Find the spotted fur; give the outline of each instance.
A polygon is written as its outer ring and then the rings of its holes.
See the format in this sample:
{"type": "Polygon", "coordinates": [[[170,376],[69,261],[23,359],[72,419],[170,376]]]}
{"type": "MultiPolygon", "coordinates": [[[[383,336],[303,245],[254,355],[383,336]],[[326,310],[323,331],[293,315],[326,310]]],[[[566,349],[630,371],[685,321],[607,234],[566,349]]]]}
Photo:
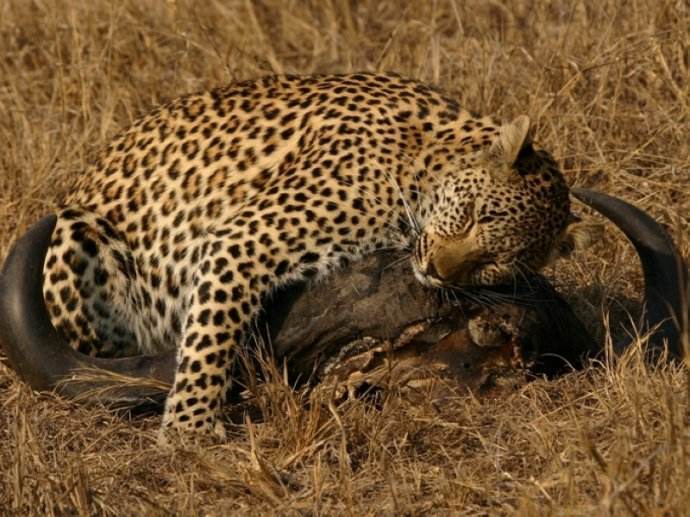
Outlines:
{"type": "Polygon", "coordinates": [[[561,240],[569,215],[568,189],[555,163],[545,151],[534,150],[529,137],[529,120],[525,116],[502,126],[488,118],[475,116],[427,85],[393,75],[358,74],[301,77],[284,76],[237,83],[203,93],[184,96],[152,111],[118,136],[79,179],[61,211],[44,268],[44,294],[54,324],[77,350],[92,355],[121,355],[175,348],[179,351],[175,382],[166,404],[163,426],[191,430],[218,430],[216,418],[228,389],[234,350],[245,341],[265,296],[282,284],[325,273],[347,260],[386,246],[412,249],[412,264],[420,281],[433,285],[503,282],[525,268],[540,268],[561,240]]]}

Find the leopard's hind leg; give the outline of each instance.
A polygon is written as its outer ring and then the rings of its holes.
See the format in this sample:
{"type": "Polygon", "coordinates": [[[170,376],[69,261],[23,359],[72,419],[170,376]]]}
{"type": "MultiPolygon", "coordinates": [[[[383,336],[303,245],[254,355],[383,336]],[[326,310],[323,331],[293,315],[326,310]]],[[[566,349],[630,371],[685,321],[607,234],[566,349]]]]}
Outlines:
{"type": "Polygon", "coordinates": [[[43,286],[44,298],[53,324],[75,350],[93,356],[116,357],[141,353],[142,348],[137,330],[137,298],[134,294],[133,285],[136,281],[136,266],[126,240],[106,219],[94,213],[77,208],[68,208],[60,212],[44,265],[43,286]]]}

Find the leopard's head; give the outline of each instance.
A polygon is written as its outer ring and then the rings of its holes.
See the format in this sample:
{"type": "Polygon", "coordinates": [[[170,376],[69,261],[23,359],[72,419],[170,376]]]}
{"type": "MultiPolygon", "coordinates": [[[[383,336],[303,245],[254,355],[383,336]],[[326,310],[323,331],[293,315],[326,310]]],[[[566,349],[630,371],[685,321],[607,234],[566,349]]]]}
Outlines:
{"type": "Polygon", "coordinates": [[[463,158],[453,170],[439,178],[413,254],[413,268],[418,279],[428,285],[491,285],[509,282],[522,273],[539,270],[555,257],[568,253],[577,245],[583,245],[587,239],[582,224],[570,213],[569,190],[556,162],[547,152],[533,148],[530,136],[530,122],[528,116],[522,116],[500,127],[492,141],[468,159],[463,158]]]}

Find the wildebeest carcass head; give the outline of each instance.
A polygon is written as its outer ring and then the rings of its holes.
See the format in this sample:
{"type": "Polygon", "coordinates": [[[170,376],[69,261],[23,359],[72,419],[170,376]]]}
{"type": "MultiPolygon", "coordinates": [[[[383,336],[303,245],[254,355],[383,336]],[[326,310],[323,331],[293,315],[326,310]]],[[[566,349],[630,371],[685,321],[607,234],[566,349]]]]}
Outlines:
{"type": "MultiPolygon", "coordinates": [[[[565,302],[542,276],[535,276],[515,285],[470,294],[446,292],[444,296],[417,283],[407,263],[385,255],[374,255],[314,285],[292,287],[267,301],[266,319],[258,328],[265,328],[275,354],[287,360],[293,370],[304,377],[351,374],[352,367],[344,374],[342,364],[354,364],[341,353],[366,339],[388,344],[388,348],[371,347],[353,361],[363,379],[377,368],[377,360],[397,355],[402,364],[410,360],[416,371],[425,364],[441,365],[443,370],[472,387],[485,387],[493,367],[528,363],[533,373],[552,373],[581,364],[582,359],[599,349],[565,302]]],[[[10,365],[36,390],[55,389],[67,396],[76,397],[95,392],[94,398],[108,404],[149,407],[164,400],[166,390],[145,385],[121,383],[112,379],[67,382],[85,369],[96,369],[135,379],[149,378],[169,384],[173,381],[175,350],[159,356],[142,356],[113,359],[87,357],[71,349],[51,324],[42,295],[42,268],[56,218],[49,215],[33,226],[13,247],[0,274],[0,342],[10,365]]],[[[671,357],[681,358],[683,337],[688,331],[688,270],[667,232],[646,213],[619,199],[577,187],[571,194],[607,217],[627,235],[640,256],[645,284],[642,332],[653,332],[647,343],[652,353],[667,349],[671,357]]]]}

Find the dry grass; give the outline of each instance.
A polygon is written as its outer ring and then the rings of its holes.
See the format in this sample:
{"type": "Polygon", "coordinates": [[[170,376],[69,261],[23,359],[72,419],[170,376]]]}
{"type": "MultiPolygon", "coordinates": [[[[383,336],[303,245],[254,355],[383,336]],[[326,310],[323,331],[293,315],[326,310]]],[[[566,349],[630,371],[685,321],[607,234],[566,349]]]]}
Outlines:
{"type": "MultiPolygon", "coordinates": [[[[50,212],[95,151],[119,128],[161,100],[219,83],[277,72],[393,70],[436,83],[476,111],[508,118],[526,111],[536,123],[538,141],[560,158],[570,182],[625,196],[667,224],[687,256],[690,218],[690,8],[681,0],[652,0],[571,2],[444,0],[410,2],[381,0],[236,0],[203,2],[6,0],[0,3],[0,238],[3,257],[11,241],[40,215],[50,212]]],[[[262,408],[266,422],[236,426],[229,444],[161,450],[153,443],[157,419],[124,421],[99,408],[83,408],[49,395],[32,393],[11,371],[0,365],[0,514],[110,514],[343,513],[358,514],[423,513],[685,514],[690,506],[690,393],[688,371],[680,367],[644,370],[634,349],[626,357],[553,382],[535,382],[500,400],[456,399],[442,402],[390,393],[379,412],[358,401],[334,409],[325,398],[304,406],[304,397],[278,382],[268,385],[262,408]]],[[[617,232],[608,229],[606,239],[550,272],[603,341],[602,314],[610,312],[614,335],[625,310],[638,311],[640,279],[634,251],[617,232]]]]}

